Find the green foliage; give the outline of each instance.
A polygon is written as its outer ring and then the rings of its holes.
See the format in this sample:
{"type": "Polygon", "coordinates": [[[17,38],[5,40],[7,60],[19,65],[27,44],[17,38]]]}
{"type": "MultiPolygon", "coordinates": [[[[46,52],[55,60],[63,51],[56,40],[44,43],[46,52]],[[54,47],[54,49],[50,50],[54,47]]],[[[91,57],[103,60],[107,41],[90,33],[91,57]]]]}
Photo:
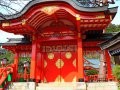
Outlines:
{"type": "Polygon", "coordinates": [[[19,60],[19,62],[30,61],[30,57],[20,57],[19,60]]]}
{"type": "Polygon", "coordinates": [[[120,65],[115,65],[115,67],[113,69],[113,74],[117,79],[118,80],[120,81],[120,65]]]}
{"type": "Polygon", "coordinates": [[[118,90],[120,90],[120,82],[118,82],[118,90]]]}
{"type": "MultiPolygon", "coordinates": [[[[29,57],[20,57],[19,59],[18,72],[20,73],[24,73],[24,66],[23,65],[24,61],[30,61],[31,58],[29,57]]],[[[28,73],[30,73],[30,69],[28,69],[28,73]]],[[[30,67],[29,66],[29,68],[30,68],[30,67]]]]}
{"type": "Polygon", "coordinates": [[[120,25],[111,24],[106,28],[106,32],[119,32],[120,30],[120,25]]]}
{"type": "Polygon", "coordinates": [[[9,59],[8,60],[7,64],[8,63],[9,64],[13,63],[14,59],[14,55],[11,51],[7,51],[3,54],[0,54],[0,59],[5,58],[9,59]]]}
{"type": "Polygon", "coordinates": [[[86,73],[87,76],[91,75],[95,75],[98,74],[98,71],[94,70],[87,70],[86,73]]]}
{"type": "Polygon", "coordinates": [[[92,51],[89,52],[84,55],[87,59],[99,59],[100,55],[99,52],[94,51],[90,52],[92,51]]]}
{"type": "Polygon", "coordinates": [[[120,90],[120,65],[115,65],[115,67],[113,69],[113,74],[117,79],[119,81],[118,84],[118,90],[120,90]]]}

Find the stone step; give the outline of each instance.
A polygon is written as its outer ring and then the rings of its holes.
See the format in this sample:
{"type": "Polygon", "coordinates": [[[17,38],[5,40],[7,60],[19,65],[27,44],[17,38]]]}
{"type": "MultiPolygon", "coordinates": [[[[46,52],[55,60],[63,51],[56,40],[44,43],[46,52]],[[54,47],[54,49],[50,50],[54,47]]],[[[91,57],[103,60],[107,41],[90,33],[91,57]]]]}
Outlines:
{"type": "Polygon", "coordinates": [[[10,86],[9,84],[9,87],[4,90],[35,90],[35,83],[33,82],[14,82],[13,84],[12,82],[10,86]]]}
{"type": "Polygon", "coordinates": [[[79,84],[79,82],[75,83],[69,82],[55,83],[51,83],[53,82],[49,83],[42,83],[38,84],[38,87],[37,85],[36,90],[86,90],[86,84],[84,82],[80,82],[79,84]]]}
{"type": "Polygon", "coordinates": [[[87,86],[88,90],[118,90],[118,89],[117,85],[118,87],[117,82],[99,82],[97,83],[87,83],[87,86]]]}
{"type": "Polygon", "coordinates": [[[16,83],[17,82],[13,83],[8,87],[10,89],[6,89],[4,90],[118,90],[117,83],[118,82],[102,82],[90,83],[78,82],[74,83],[70,82],[58,83],[53,82],[49,83],[38,83],[37,87],[36,85],[36,89],[35,88],[35,83],[33,82],[18,82],[16,83]]]}

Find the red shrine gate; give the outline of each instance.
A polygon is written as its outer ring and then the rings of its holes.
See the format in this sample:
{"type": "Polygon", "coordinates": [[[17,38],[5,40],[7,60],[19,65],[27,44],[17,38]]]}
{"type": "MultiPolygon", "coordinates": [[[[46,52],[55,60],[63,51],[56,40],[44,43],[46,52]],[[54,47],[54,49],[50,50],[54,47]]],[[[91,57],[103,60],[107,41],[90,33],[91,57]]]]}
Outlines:
{"type": "Polygon", "coordinates": [[[38,59],[37,67],[41,68],[43,69],[38,69],[38,72],[41,72],[40,78],[41,78],[43,82],[76,82],[77,80],[77,46],[72,42],[68,41],[64,41],[60,42],[56,41],[57,42],[49,42],[43,43],[44,45],[45,46],[41,46],[41,58],[40,58],[41,60],[38,59]],[[43,67],[39,67],[40,64],[43,67]],[[48,43],[49,43],[49,47],[48,44],[48,43]]]}
{"type": "Polygon", "coordinates": [[[76,56],[75,52],[55,52],[51,53],[45,53],[44,56],[44,60],[43,58],[44,62],[44,79],[45,77],[47,82],[52,82],[56,81],[60,82],[63,81],[68,82],[72,82],[73,80],[76,76],[76,70],[77,72],[76,67],[76,56]]]}
{"type": "Polygon", "coordinates": [[[78,68],[77,61],[78,63],[77,54],[77,37],[75,36],[76,32],[72,30],[69,30],[71,29],[63,26],[65,26],[64,23],[58,22],[53,22],[51,26],[54,25],[54,27],[49,27],[46,29],[41,33],[42,39],[39,39],[40,50],[41,56],[41,62],[37,63],[38,64],[37,66],[39,67],[39,64],[41,63],[42,67],[41,67],[42,69],[40,70],[38,69],[38,72],[42,72],[41,73],[40,77],[36,74],[40,79],[41,77],[41,81],[46,82],[72,82],[72,81],[76,82],[78,77],[77,78],[78,68]]]}

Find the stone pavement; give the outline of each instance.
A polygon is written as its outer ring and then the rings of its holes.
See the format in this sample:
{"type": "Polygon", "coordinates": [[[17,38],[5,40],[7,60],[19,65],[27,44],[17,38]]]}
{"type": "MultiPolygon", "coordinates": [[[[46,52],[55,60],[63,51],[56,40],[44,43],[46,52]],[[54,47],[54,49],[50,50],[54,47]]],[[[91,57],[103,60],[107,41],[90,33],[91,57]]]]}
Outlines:
{"type": "Polygon", "coordinates": [[[75,83],[71,82],[66,82],[58,83],[60,82],[56,83],[53,82],[49,83],[38,83],[37,87],[35,89],[35,83],[33,82],[16,82],[12,84],[11,83],[11,88],[10,85],[8,89],[5,90],[118,90],[117,85],[117,83],[115,82],[101,82],[91,83],[77,82],[76,83],[74,82],[75,83]]]}

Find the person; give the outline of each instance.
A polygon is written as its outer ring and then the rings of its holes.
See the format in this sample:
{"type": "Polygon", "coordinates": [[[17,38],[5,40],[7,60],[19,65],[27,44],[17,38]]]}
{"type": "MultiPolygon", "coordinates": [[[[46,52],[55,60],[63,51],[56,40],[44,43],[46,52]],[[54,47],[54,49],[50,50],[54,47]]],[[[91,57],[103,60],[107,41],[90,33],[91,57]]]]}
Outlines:
{"type": "Polygon", "coordinates": [[[6,58],[2,58],[1,61],[2,66],[4,67],[7,63],[8,59],[6,58]]]}

